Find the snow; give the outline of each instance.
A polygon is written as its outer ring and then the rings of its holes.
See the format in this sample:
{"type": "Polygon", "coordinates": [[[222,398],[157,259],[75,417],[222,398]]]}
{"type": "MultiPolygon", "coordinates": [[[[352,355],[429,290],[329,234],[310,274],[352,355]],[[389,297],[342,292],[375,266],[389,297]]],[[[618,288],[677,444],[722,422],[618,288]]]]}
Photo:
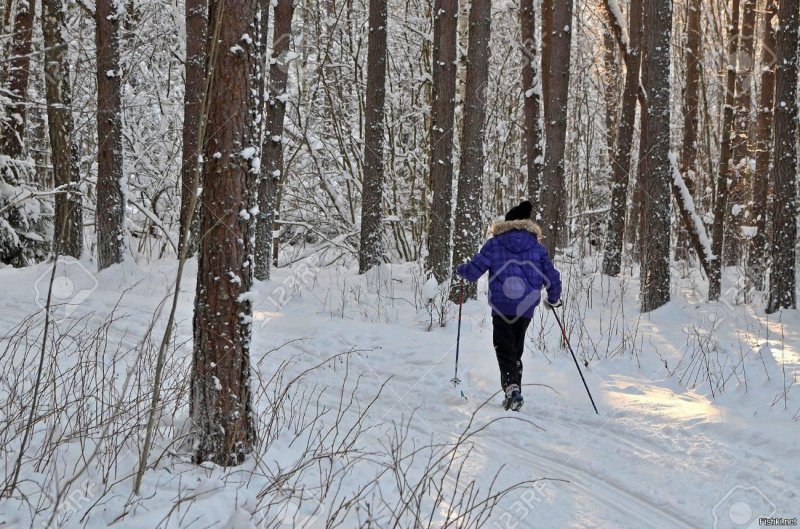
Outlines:
{"type": "MultiPolygon", "coordinates": [[[[427,330],[427,311],[414,300],[435,299],[441,291],[437,281],[425,278],[417,264],[385,265],[365,277],[344,266],[315,267],[311,278],[307,262],[274,269],[271,281],[257,282],[242,298],[254,303],[252,364],[255,413],[265,430],[272,416],[275,437],[237,468],[191,464],[191,447],[182,442],[189,426],[187,400],[172,408],[180,388],[188,389],[188,366],[191,361],[192,307],[196,261],[188,262],[178,308],[175,338],[167,365],[164,398],[169,400],[139,497],[130,493],[135,470],[151,365],[141,362],[142,378],[128,388],[127,407],[99,458],[90,459],[97,435],[78,436],[79,422],[66,412],[83,403],[81,386],[63,386],[63,399],[44,398],[40,405],[63,409],[64,415],[43,416],[34,431],[21,475],[21,493],[2,500],[5,527],[40,527],[49,519],[58,487],[70,487],[56,515],[59,528],[219,527],[237,529],[260,527],[325,528],[328,516],[360,487],[380,484],[380,493],[365,499],[375,508],[373,527],[391,526],[381,502],[399,500],[395,470],[406,467],[420,469],[427,455],[425,444],[451,444],[471,421],[482,429],[469,437],[470,457],[447,473],[447,459],[434,467],[436,479],[418,501],[430,507],[438,489],[447,500],[432,512],[434,527],[442,527],[449,507],[463,512],[451,495],[457,482],[464,488],[471,479],[485,492],[497,471],[499,488],[528,480],[543,480],[507,495],[480,527],[712,528],[716,520],[745,512],[793,518],[799,514],[800,439],[797,434],[798,390],[795,382],[800,364],[800,317],[795,310],[768,317],[754,305],[707,304],[699,299],[704,291],[700,274],[675,280],[673,302],[643,317],[637,311],[638,280],[598,278],[596,261],[590,260],[560,263],[567,288],[564,321],[601,415],[594,415],[568,352],[561,347],[556,323],[550,312],[538,309],[530,325],[523,358],[526,405],[518,415],[501,411],[485,276],[479,284],[478,298],[463,305],[458,389],[452,387],[456,334],[455,307],[449,303],[445,326],[427,330]],[[317,460],[279,487],[272,477],[301,463],[304,445],[326,440],[317,460]],[[386,453],[396,428],[405,436],[403,464],[394,465],[386,453]],[[356,417],[374,401],[361,422],[364,432],[353,442],[357,452],[340,455],[356,417]],[[50,434],[61,440],[52,458],[38,469],[34,465],[50,434]],[[323,410],[321,432],[292,420],[307,408],[306,421],[323,410]],[[320,480],[330,475],[342,480],[328,497],[318,497],[320,480]],[[284,402],[273,389],[300,376],[284,402]],[[695,367],[708,349],[711,378],[695,367]],[[344,428],[329,430],[338,414],[346,418],[344,428]],[[412,445],[422,458],[411,458],[412,445]]],[[[112,401],[122,394],[127,372],[133,367],[154,314],[173,283],[176,261],[163,260],[124,269],[117,265],[98,274],[90,261],[80,263],[98,282],[70,316],[57,318],[59,332],[68,332],[71,324],[100,329],[112,310],[118,319],[108,326],[109,349],[62,350],[58,368],[63,377],[74,376],[73,366],[105,365],[108,377],[95,389],[112,401]]],[[[0,337],[39,308],[30,294],[36,282],[50,271],[47,263],[20,269],[0,268],[5,300],[0,307],[0,337]]],[[[25,405],[8,397],[16,372],[2,359],[7,384],[1,386],[4,425],[25,405]]],[[[15,396],[29,391],[38,356],[34,354],[15,360],[30,376],[18,378],[15,396]]],[[[7,476],[18,441],[7,437],[1,464],[7,476]]],[[[339,527],[359,527],[363,510],[339,521],[339,527]]],[[[81,407],[83,421],[103,402],[98,396],[81,407]]],[[[162,313],[153,332],[158,336],[166,318],[162,313]]],[[[222,382],[211,372],[213,386],[222,391],[222,382]]],[[[416,527],[406,517],[397,527],[416,527]]]]}
{"type": "Polygon", "coordinates": [[[741,226],[740,228],[742,236],[746,238],[751,238],[755,237],[758,232],[758,230],[756,226],[741,226]]]}
{"type": "Polygon", "coordinates": [[[673,182],[678,189],[682,197],[684,205],[689,212],[695,232],[703,249],[705,254],[710,261],[716,258],[712,250],[711,242],[708,238],[703,222],[696,210],[692,196],[687,187],[680,172],[676,155],[673,153],[669,153],[670,161],[673,174],[673,182]]]}
{"type": "Polygon", "coordinates": [[[240,153],[240,154],[243,158],[248,160],[252,158],[253,158],[257,151],[256,147],[252,146],[250,146],[243,149],[240,153]]]}
{"type": "Polygon", "coordinates": [[[612,16],[616,25],[621,30],[622,43],[626,50],[630,53],[630,43],[627,31],[627,24],[622,12],[616,0],[606,0],[606,5],[612,16]]]}
{"type": "Polygon", "coordinates": [[[423,286],[422,292],[422,296],[423,300],[427,303],[432,303],[440,294],[440,287],[438,283],[435,278],[432,276],[428,278],[428,279],[423,286]]]}

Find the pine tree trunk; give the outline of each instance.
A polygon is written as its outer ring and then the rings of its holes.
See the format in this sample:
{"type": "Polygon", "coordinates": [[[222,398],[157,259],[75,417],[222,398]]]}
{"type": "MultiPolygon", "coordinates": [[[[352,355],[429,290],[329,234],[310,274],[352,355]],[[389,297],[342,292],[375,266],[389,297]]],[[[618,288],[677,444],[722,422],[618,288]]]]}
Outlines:
{"type": "Polygon", "coordinates": [[[742,236],[741,229],[746,209],[748,180],[750,175],[749,164],[749,128],[751,121],[751,103],[752,77],[754,73],[755,61],[754,31],[756,0],[741,0],[742,22],[738,43],[735,90],[736,98],[734,117],[734,129],[732,135],[732,179],[729,194],[729,206],[726,213],[728,217],[726,225],[726,230],[723,260],[725,266],[737,266],[742,258],[742,249],[746,241],[742,236]]]}
{"type": "Polygon", "coordinates": [[[292,18],[294,13],[294,0],[278,0],[275,5],[273,43],[269,75],[269,88],[262,153],[261,170],[258,188],[258,201],[259,211],[257,218],[255,253],[255,277],[260,280],[269,280],[272,260],[277,259],[277,255],[273,255],[273,233],[276,228],[276,198],[283,171],[283,133],[286,102],[286,88],[290,63],[288,56],[290,51],[292,18]]]}
{"type": "Polygon", "coordinates": [[[606,144],[609,166],[613,157],[620,115],[620,101],[622,93],[620,66],[618,59],[618,45],[613,33],[613,28],[603,31],[603,60],[604,64],[603,85],[603,93],[605,105],[606,144]]]}
{"type": "MultiPolygon", "coordinates": [[[[631,154],[635,122],[637,97],[639,92],[641,59],[640,50],[642,35],[642,0],[631,0],[629,8],[629,41],[625,56],[626,71],[621,110],[612,163],[612,195],[608,221],[608,226],[603,259],[603,273],[614,277],[620,274],[627,206],[627,200],[631,162],[631,154]]],[[[605,6],[609,11],[613,30],[621,39],[622,29],[616,25],[616,21],[606,1],[605,6]]]]}
{"type": "Polygon", "coordinates": [[[384,117],[387,47],[387,0],[370,0],[369,10],[369,35],[367,65],[367,86],[365,106],[365,118],[364,171],[362,195],[361,232],[359,255],[359,270],[361,274],[383,262],[383,217],[382,213],[384,168],[383,164],[384,146],[384,117]]]}
{"type": "MultiPolygon", "coordinates": [[[[703,0],[690,0],[687,4],[687,18],[685,52],[686,75],[683,100],[683,138],[679,168],[689,193],[694,196],[697,167],[699,112],[700,100],[699,96],[700,78],[702,67],[701,24],[703,0]]],[[[676,249],[676,259],[683,260],[688,257],[689,238],[692,228],[684,224],[678,231],[678,241],[676,249]]]]}
{"type": "Polygon", "coordinates": [[[762,67],[758,110],[756,126],[755,153],[755,171],[753,177],[753,197],[751,215],[755,222],[756,232],[750,243],[748,254],[748,278],[757,290],[763,290],[768,250],[767,223],[767,200],[769,188],[772,141],[773,112],[775,99],[775,62],[776,36],[772,21],[779,9],[775,0],[767,0],[763,21],[762,67]]]}
{"type": "Polygon", "coordinates": [[[208,0],[187,0],[185,8],[186,43],[183,136],[181,175],[181,195],[179,255],[185,242],[182,235],[187,229],[189,237],[187,251],[187,256],[195,253],[197,245],[197,230],[200,208],[195,208],[191,219],[189,215],[189,208],[197,188],[198,162],[202,147],[197,143],[206,85],[206,74],[208,30],[208,0]]]}
{"type": "Polygon", "coordinates": [[[550,255],[555,256],[556,245],[563,241],[566,218],[565,157],[570,58],[571,54],[572,12],[572,0],[542,0],[542,82],[544,105],[544,123],[545,143],[544,166],[537,219],[541,223],[544,241],[550,255]]]}
{"type": "Polygon", "coordinates": [[[646,30],[643,37],[642,83],[647,99],[641,137],[639,169],[639,184],[642,188],[640,225],[641,295],[641,312],[648,312],[656,309],[668,302],[670,298],[670,243],[671,169],[669,157],[671,87],[670,82],[670,48],[672,24],[672,0],[644,0],[644,15],[646,30]]]}
{"type": "Polygon", "coordinates": [[[95,17],[96,29],[97,69],[97,123],[98,145],[97,207],[95,213],[97,236],[98,267],[101,270],[111,265],[122,262],[125,245],[124,215],[125,209],[122,138],[121,101],[120,33],[121,5],[110,0],[99,0],[96,4],[95,17]]]}
{"type": "Polygon", "coordinates": [[[213,102],[206,117],[204,151],[201,232],[205,237],[198,253],[198,270],[194,320],[194,351],[191,386],[191,416],[197,438],[194,462],[210,461],[225,466],[240,464],[255,444],[255,432],[249,380],[250,375],[251,303],[247,295],[252,285],[253,217],[239,214],[242,210],[249,211],[256,205],[252,190],[252,172],[258,152],[258,130],[252,110],[253,94],[258,92],[254,64],[260,60],[257,49],[252,42],[242,41],[242,35],[252,32],[252,25],[256,23],[257,0],[221,0],[224,4],[211,3],[209,28],[219,38],[212,41],[209,97],[213,102]]]}
{"type": "Polygon", "coordinates": [[[797,129],[798,117],[797,94],[798,60],[797,54],[798,42],[798,12],[800,5],[799,0],[781,0],[779,10],[779,28],[777,32],[777,50],[776,85],[774,113],[774,160],[772,168],[774,183],[772,254],[769,295],[767,312],[772,313],[783,308],[796,308],[796,257],[797,235],[797,129]]]}
{"type": "Polygon", "coordinates": [[[33,23],[35,8],[35,0],[17,0],[12,43],[7,68],[8,102],[5,109],[6,121],[0,121],[0,154],[6,155],[13,160],[19,159],[23,156],[28,102],[27,95],[30,73],[30,57],[32,46],[33,23]]]}
{"type": "Polygon", "coordinates": [[[723,260],[724,241],[726,233],[725,227],[729,203],[729,183],[733,177],[732,142],[732,131],[734,118],[736,67],[735,63],[738,46],[739,24],[739,0],[733,0],[728,33],[728,58],[729,62],[727,66],[726,89],[724,93],[724,105],[722,129],[722,136],[720,142],[720,160],[716,182],[716,194],[714,206],[714,214],[712,242],[712,252],[715,257],[709,279],[709,300],[715,300],[719,299],[721,288],[721,275],[723,260]]]}
{"type": "Polygon", "coordinates": [[[533,210],[538,211],[540,202],[539,193],[541,182],[543,164],[542,133],[540,121],[541,105],[541,85],[537,69],[540,59],[536,39],[536,17],[534,0],[521,0],[520,11],[521,47],[523,55],[522,80],[524,103],[525,152],[527,174],[527,187],[529,199],[533,205],[533,210]]]}
{"type": "MultiPolygon", "coordinates": [[[[453,267],[467,260],[479,247],[482,239],[482,230],[483,172],[485,156],[483,147],[486,109],[486,89],[490,51],[491,21],[491,0],[472,0],[469,16],[469,38],[463,125],[461,139],[461,151],[456,207],[454,242],[453,267]]],[[[466,283],[464,287],[464,296],[469,299],[477,297],[477,288],[475,283],[466,283]]],[[[451,299],[457,302],[459,293],[457,287],[451,290],[451,299]]]]}
{"type": "Polygon", "coordinates": [[[435,0],[434,7],[433,66],[432,70],[433,88],[432,116],[430,135],[431,154],[430,165],[430,180],[433,195],[428,228],[428,253],[426,267],[440,284],[451,276],[452,223],[453,137],[456,78],[456,49],[458,0],[435,0]]]}
{"type": "Polygon", "coordinates": [[[73,135],[72,106],[72,97],[69,75],[70,71],[67,44],[64,36],[66,29],[63,0],[43,0],[43,14],[42,23],[45,51],[45,80],[48,126],[54,182],[55,186],[70,186],[71,193],[59,193],[55,198],[54,239],[54,254],[80,258],[83,248],[83,222],[82,201],[79,188],[80,176],[78,161],[78,154],[73,135]]]}

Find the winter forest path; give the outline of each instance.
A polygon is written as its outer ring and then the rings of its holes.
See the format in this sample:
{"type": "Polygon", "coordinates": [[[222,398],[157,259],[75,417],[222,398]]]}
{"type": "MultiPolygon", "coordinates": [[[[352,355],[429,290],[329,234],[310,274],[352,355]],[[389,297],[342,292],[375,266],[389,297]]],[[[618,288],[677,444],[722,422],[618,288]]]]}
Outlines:
{"type": "MultiPolygon", "coordinates": [[[[463,382],[457,390],[452,385],[456,327],[451,313],[446,326],[428,330],[429,316],[416,300],[414,269],[398,267],[376,287],[369,279],[337,269],[316,271],[311,283],[298,285],[289,270],[277,269],[273,281],[255,284],[252,363],[266,379],[280,362],[290,362],[289,375],[349,351],[349,368],[369,395],[385,384],[382,395],[369,415],[367,427],[379,431],[407,421],[414,442],[452,443],[475,415],[476,425],[491,424],[472,438],[472,454],[463,476],[485,489],[500,469],[499,485],[546,478],[527,491],[516,491],[502,501],[485,526],[491,529],[555,527],[574,529],[593,527],[673,529],[714,527],[715,517],[731,515],[731,499],[744,490],[751,494],[743,499],[756,512],[765,505],[777,516],[797,516],[800,450],[791,392],[788,411],[771,404],[780,385],[781,367],[762,358],[748,363],[748,389],[730,383],[727,392],[713,400],[702,383],[688,390],[664,369],[664,358],[674,368],[685,348],[687,311],[679,302],[641,322],[638,354],[607,357],[602,350],[583,369],[601,415],[594,414],[568,352],[560,347],[553,317],[538,310],[528,332],[523,375],[525,406],[518,414],[500,409],[499,376],[492,344],[491,320],[483,297],[465,304],[459,375],[463,382]],[[281,287],[286,291],[278,307],[270,302],[281,287]],[[761,369],[770,372],[769,382],[758,376],[761,369]]],[[[112,337],[133,346],[170,284],[172,267],[162,263],[157,267],[123,270],[105,278],[75,314],[93,312],[99,315],[112,310],[124,288],[135,285],[123,298],[119,311],[126,316],[126,327],[112,333],[112,337]]],[[[45,267],[2,271],[10,288],[0,314],[3,331],[32,310],[31,287],[45,267]]],[[[748,321],[735,321],[719,338],[721,351],[738,347],[729,337],[749,331],[754,348],[765,336],[758,317],[748,321]]],[[[193,285],[188,283],[178,311],[177,343],[190,343],[193,285]]],[[[600,302],[583,314],[583,329],[596,338],[602,334],[598,326],[612,309],[600,302]]],[[[796,327],[784,321],[781,337],[776,326],[769,331],[784,345],[787,356],[800,349],[796,327]]],[[[340,370],[313,382],[337,388],[340,370]]],[[[580,359],[586,354],[589,342],[577,338],[572,342],[580,359]]]]}

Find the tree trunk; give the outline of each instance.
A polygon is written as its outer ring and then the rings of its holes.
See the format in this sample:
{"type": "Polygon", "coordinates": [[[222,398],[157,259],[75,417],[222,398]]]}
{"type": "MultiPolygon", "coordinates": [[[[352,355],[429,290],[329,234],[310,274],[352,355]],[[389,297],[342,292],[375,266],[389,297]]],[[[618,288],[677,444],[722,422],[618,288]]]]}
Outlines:
{"type": "Polygon", "coordinates": [[[253,217],[239,212],[252,210],[255,205],[251,182],[258,149],[258,130],[252,110],[253,93],[259,91],[253,65],[259,61],[258,52],[252,41],[245,42],[241,36],[252,31],[252,25],[256,23],[257,0],[217,0],[225,3],[211,2],[210,28],[217,37],[209,50],[211,57],[210,106],[206,118],[204,150],[201,232],[205,237],[198,253],[198,270],[194,322],[194,351],[191,386],[191,416],[197,437],[194,462],[210,461],[225,466],[241,463],[254,444],[255,432],[249,380],[250,375],[251,303],[247,295],[252,285],[253,217]]]}
{"type": "Polygon", "coordinates": [[[521,0],[520,10],[521,46],[523,55],[522,74],[522,82],[524,102],[525,153],[527,172],[527,187],[529,200],[532,202],[534,211],[538,211],[540,202],[539,193],[543,166],[542,133],[540,121],[541,103],[541,86],[537,64],[540,59],[537,48],[536,35],[536,21],[534,0],[521,0]]]}
{"type": "Polygon", "coordinates": [[[728,218],[729,190],[728,182],[733,178],[732,147],[732,132],[734,116],[736,71],[736,54],[738,47],[739,21],[739,0],[733,0],[728,33],[728,57],[726,85],[722,129],[722,136],[720,142],[720,160],[716,182],[716,193],[714,207],[714,213],[712,245],[712,252],[716,257],[713,262],[712,272],[709,278],[709,300],[715,300],[719,299],[721,288],[721,270],[723,262],[723,253],[725,233],[725,222],[728,218]]]}
{"type": "Polygon", "coordinates": [[[729,195],[731,203],[727,209],[726,241],[730,241],[724,247],[723,263],[727,266],[734,266],[739,264],[742,258],[742,250],[745,240],[742,236],[741,229],[745,214],[746,194],[749,176],[749,145],[748,138],[751,119],[751,100],[755,62],[754,32],[756,0],[741,0],[742,22],[736,57],[736,78],[735,87],[736,103],[734,115],[734,129],[732,135],[732,178],[729,195]]]}
{"type": "Polygon", "coordinates": [[[8,102],[5,109],[6,121],[0,121],[0,154],[6,155],[13,160],[20,159],[23,155],[28,101],[26,97],[29,83],[30,71],[30,57],[32,46],[32,35],[35,6],[35,0],[17,0],[12,44],[7,69],[8,102]]]}
{"type": "Polygon", "coordinates": [[[763,21],[762,67],[755,144],[755,171],[753,177],[753,197],[751,215],[755,222],[756,232],[751,240],[748,255],[748,278],[756,289],[763,290],[768,250],[767,223],[767,200],[769,188],[769,177],[772,146],[772,131],[775,94],[775,63],[776,35],[772,22],[778,11],[776,0],[767,0],[763,21]]]}
{"type": "MultiPolygon", "coordinates": [[[[699,112],[700,101],[699,97],[700,77],[702,70],[702,57],[701,34],[702,0],[690,0],[687,4],[687,18],[685,52],[686,75],[683,99],[683,137],[679,169],[690,195],[694,196],[697,167],[699,112]]],[[[679,227],[676,251],[676,259],[682,260],[688,258],[689,237],[692,229],[686,225],[679,227]]]]}
{"type": "Polygon", "coordinates": [[[537,219],[542,225],[544,243],[551,257],[555,255],[556,245],[563,241],[566,218],[565,154],[570,60],[571,52],[572,0],[542,0],[542,82],[544,105],[544,121],[545,143],[544,166],[537,219]]]}
{"type": "MultiPolygon", "coordinates": [[[[453,267],[467,260],[480,245],[482,237],[483,168],[485,159],[483,146],[486,109],[486,89],[490,51],[491,21],[491,0],[472,0],[469,18],[469,37],[464,112],[461,142],[461,151],[456,207],[454,242],[453,267]]],[[[477,298],[477,288],[475,283],[466,283],[464,287],[464,297],[477,298]]],[[[451,292],[451,299],[458,301],[458,289],[454,288],[451,292]]]]}
{"type": "Polygon", "coordinates": [[[642,84],[647,97],[640,148],[639,183],[642,189],[642,214],[640,218],[641,284],[641,311],[646,312],[655,310],[670,300],[670,198],[672,177],[669,156],[671,87],[670,82],[670,48],[672,24],[672,0],[644,0],[644,16],[647,29],[643,37],[642,84]]]}
{"type": "Polygon", "coordinates": [[[262,150],[261,171],[258,189],[258,207],[255,255],[255,277],[260,280],[268,280],[273,257],[273,233],[276,228],[276,195],[283,171],[283,134],[286,100],[286,88],[290,63],[289,57],[291,38],[291,28],[294,11],[294,0],[277,0],[274,13],[273,47],[270,62],[268,102],[266,112],[264,139],[262,150]]]}
{"type": "MultiPolygon", "coordinates": [[[[611,204],[608,219],[608,227],[603,260],[603,274],[616,277],[620,272],[624,238],[632,144],[635,122],[637,97],[640,85],[640,50],[642,35],[642,0],[631,0],[629,8],[629,42],[624,56],[626,71],[621,110],[612,163],[612,171],[613,179],[611,204]]],[[[617,21],[607,0],[605,3],[613,30],[619,42],[622,42],[622,29],[616,23],[617,21]]]]}
{"type": "Polygon", "coordinates": [[[125,209],[122,138],[121,101],[120,32],[121,4],[108,0],[99,0],[96,4],[95,17],[96,29],[97,69],[96,75],[98,104],[97,117],[98,150],[97,205],[95,216],[96,221],[98,264],[100,270],[116,263],[122,262],[125,245],[124,215],[125,209]]]}
{"type": "Polygon", "coordinates": [[[208,27],[208,0],[187,0],[185,8],[186,43],[184,108],[181,177],[181,195],[179,255],[182,251],[184,242],[183,233],[189,234],[187,256],[196,252],[197,238],[197,220],[200,213],[199,208],[195,208],[193,218],[189,218],[189,208],[197,187],[196,177],[199,170],[198,164],[201,147],[198,142],[198,136],[206,85],[206,79],[208,27]]]}
{"type": "Polygon", "coordinates": [[[54,183],[56,187],[69,186],[71,193],[59,193],[55,198],[54,241],[54,254],[80,258],[83,248],[83,222],[82,201],[79,188],[80,176],[78,161],[78,153],[73,139],[72,98],[69,75],[70,71],[67,44],[64,37],[66,29],[63,0],[43,0],[43,14],[42,23],[45,51],[45,83],[47,106],[47,115],[54,183]]]}
{"type": "MultiPolygon", "coordinates": [[[[604,98],[605,106],[606,146],[610,165],[613,158],[619,119],[621,93],[623,89],[621,86],[620,67],[618,60],[618,46],[613,31],[613,26],[603,32],[603,60],[604,64],[603,81],[604,98]]],[[[615,25],[615,21],[609,20],[610,24],[615,25]]]]}
{"type": "Polygon", "coordinates": [[[364,171],[362,195],[361,232],[359,255],[359,272],[364,273],[374,266],[383,264],[383,217],[382,212],[384,169],[383,163],[384,147],[384,118],[387,45],[387,0],[370,0],[369,11],[369,34],[367,68],[367,86],[365,106],[364,159],[364,171]]]}
{"type": "Polygon", "coordinates": [[[456,85],[456,48],[458,0],[435,0],[434,7],[433,66],[432,70],[433,92],[432,114],[430,137],[431,152],[430,167],[430,178],[433,195],[428,230],[428,252],[426,268],[440,284],[451,276],[452,222],[453,139],[455,93],[456,85]]]}
{"type": "Polygon", "coordinates": [[[777,63],[776,72],[776,92],[774,110],[774,160],[772,169],[774,181],[772,256],[770,272],[770,285],[767,314],[785,308],[796,308],[796,268],[797,218],[797,129],[798,115],[797,92],[798,60],[797,56],[798,38],[798,11],[800,4],[799,0],[781,0],[779,10],[779,25],[776,50],[777,63]]]}

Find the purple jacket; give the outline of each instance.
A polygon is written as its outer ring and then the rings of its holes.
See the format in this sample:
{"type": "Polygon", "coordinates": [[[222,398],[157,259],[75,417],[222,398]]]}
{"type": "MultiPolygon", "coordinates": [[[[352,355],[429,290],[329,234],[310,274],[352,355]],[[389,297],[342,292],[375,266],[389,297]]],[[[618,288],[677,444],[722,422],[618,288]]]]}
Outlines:
{"type": "Polygon", "coordinates": [[[488,269],[489,273],[489,303],[492,308],[492,314],[514,318],[522,317],[531,318],[535,308],[540,302],[542,288],[546,288],[549,302],[556,303],[561,297],[561,283],[560,274],[555,268],[548,255],[546,248],[538,242],[540,228],[530,220],[502,221],[493,225],[490,231],[493,236],[483,246],[480,251],[467,262],[457,266],[457,274],[471,282],[477,281],[488,269]]]}

